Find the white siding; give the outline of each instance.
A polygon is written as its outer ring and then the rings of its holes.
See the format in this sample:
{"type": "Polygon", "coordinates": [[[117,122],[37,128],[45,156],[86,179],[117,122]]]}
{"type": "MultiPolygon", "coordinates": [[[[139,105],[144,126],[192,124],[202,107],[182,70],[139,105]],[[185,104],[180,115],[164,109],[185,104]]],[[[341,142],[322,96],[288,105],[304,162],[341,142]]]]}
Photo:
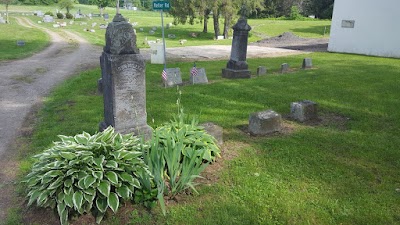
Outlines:
{"type": "Polygon", "coordinates": [[[353,53],[379,56],[400,58],[400,0],[335,0],[331,29],[328,51],[337,52],[353,53]],[[342,27],[342,20],[354,21],[354,28],[348,28],[342,27]]]}

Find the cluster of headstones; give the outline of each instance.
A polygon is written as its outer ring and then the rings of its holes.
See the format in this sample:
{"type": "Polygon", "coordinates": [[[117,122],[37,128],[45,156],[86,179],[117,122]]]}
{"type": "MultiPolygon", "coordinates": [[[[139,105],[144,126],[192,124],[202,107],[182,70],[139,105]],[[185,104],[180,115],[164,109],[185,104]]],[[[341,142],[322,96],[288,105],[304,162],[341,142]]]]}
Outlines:
{"type": "MultiPolygon", "coordinates": [[[[249,130],[250,134],[255,135],[265,135],[270,134],[276,132],[280,132],[282,129],[282,116],[274,111],[272,110],[265,110],[267,111],[256,112],[251,114],[249,118],[249,130]]],[[[294,120],[300,122],[304,122],[317,119],[318,118],[317,109],[317,103],[307,100],[296,102],[291,102],[290,117],[294,120]]]]}
{"type": "MultiPolygon", "coordinates": [[[[167,68],[165,69],[166,73],[166,79],[162,78],[164,86],[165,87],[172,87],[183,84],[182,79],[180,68],[167,68]]],[[[196,68],[198,73],[194,74],[189,71],[190,74],[189,81],[190,84],[207,84],[208,82],[208,77],[207,79],[205,68],[196,68]]]]}
{"type": "MultiPolygon", "coordinates": [[[[312,67],[312,59],[310,58],[304,58],[303,61],[302,65],[302,69],[311,69],[312,67]]],[[[267,73],[267,68],[264,66],[259,66],[257,69],[257,76],[266,75],[267,73]]],[[[288,73],[290,70],[289,64],[287,63],[283,63],[282,65],[281,63],[280,73],[288,73]]]]}

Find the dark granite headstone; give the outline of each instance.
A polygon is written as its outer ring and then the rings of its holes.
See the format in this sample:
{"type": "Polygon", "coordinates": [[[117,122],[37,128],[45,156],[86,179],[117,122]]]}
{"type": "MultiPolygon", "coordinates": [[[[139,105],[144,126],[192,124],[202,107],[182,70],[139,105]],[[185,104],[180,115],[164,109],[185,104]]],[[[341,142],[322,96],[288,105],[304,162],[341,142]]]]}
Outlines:
{"type": "Polygon", "coordinates": [[[113,126],[115,130],[121,133],[130,133],[134,132],[137,135],[142,135],[146,138],[150,138],[152,130],[147,124],[146,101],[145,76],[145,63],[136,46],[136,36],[131,25],[118,13],[107,27],[106,34],[106,45],[102,54],[100,61],[102,72],[102,86],[104,101],[104,122],[100,123],[100,129],[102,130],[109,126],[113,126]]]}
{"type": "Polygon", "coordinates": [[[304,101],[296,102],[292,102],[291,105],[291,109],[290,113],[292,118],[297,121],[302,122],[310,120],[317,119],[318,118],[317,111],[317,104],[314,102],[307,100],[302,100],[304,101]]]}
{"type": "Polygon", "coordinates": [[[249,122],[249,132],[253,135],[263,135],[272,133],[280,131],[282,128],[282,119],[281,115],[271,110],[267,110],[265,111],[253,113],[250,115],[249,122]]]}
{"type": "Polygon", "coordinates": [[[233,27],[234,32],[233,35],[233,39],[232,43],[230,59],[227,64],[226,68],[222,69],[222,77],[231,79],[238,78],[251,78],[251,73],[248,67],[246,60],[247,55],[248,35],[251,28],[248,24],[246,19],[243,15],[233,27]]]}

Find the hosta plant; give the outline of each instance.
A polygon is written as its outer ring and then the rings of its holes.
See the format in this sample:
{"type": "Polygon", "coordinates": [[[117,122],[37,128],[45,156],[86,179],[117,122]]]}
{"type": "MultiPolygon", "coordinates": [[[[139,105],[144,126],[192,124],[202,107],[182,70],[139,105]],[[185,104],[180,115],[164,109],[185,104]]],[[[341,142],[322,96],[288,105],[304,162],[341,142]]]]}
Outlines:
{"type": "Polygon", "coordinates": [[[140,139],[131,135],[124,135],[114,132],[114,128],[110,127],[102,132],[91,135],[85,132],[74,136],[58,136],[62,140],[55,143],[48,149],[34,157],[36,160],[31,171],[25,179],[28,190],[28,205],[35,203],[39,206],[56,208],[59,215],[61,224],[68,224],[68,215],[76,212],[80,214],[92,212],[99,224],[109,207],[114,213],[118,210],[121,200],[132,200],[136,191],[141,191],[141,184],[138,180],[152,180],[152,176],[149,171],[147,166],[142,159],[143,145],[140,139]]]}

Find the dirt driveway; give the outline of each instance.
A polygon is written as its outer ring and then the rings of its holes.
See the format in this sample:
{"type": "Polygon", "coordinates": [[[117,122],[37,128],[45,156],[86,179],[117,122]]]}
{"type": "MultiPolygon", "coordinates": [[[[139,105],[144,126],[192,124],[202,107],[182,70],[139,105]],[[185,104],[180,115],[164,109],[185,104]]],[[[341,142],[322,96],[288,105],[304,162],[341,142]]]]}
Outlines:
{"type": "MultiPolygon", "coordinates": [[[[18,148],[14,147],[13,143],[18,135],[24,132],[31,132],[24,130],[20,130],[25,118],[29,118],[30,112],[34,105],[40,105],[44,96],[46,96],[53,87],[64,80],[68,77],[82,71],[99,66],[99,58],[102,48],[90,44],[76,34],[64,30],[61,34],[31,23],[28,19],[22,18],[16,18],[19,24],[28,28],[36,27],[48,33],[51,38],[51,45],[43,51],[29,58],[13,61],[0,62],[0,169],[0,221],[4,221],[7,215],[8,209],[22,203],[16,201],[13,182],[14,182],[19,168],[16,157],[18,154],[18,148]]],[[[167,53],[168,59],[194,59],[199,60],[228,59],[230,52],[230,46],[202,46],[199,47],[168,48],[167,53]]],[[[298,54],[305,53],[302,51],[293,50],[287,49],[280,49],[262,46],[249,46],[248,51],[248,57],[268,57],[298,54]]],[[[150,59],[150,50],[141,50],[145,59],[150,59]]]]}

